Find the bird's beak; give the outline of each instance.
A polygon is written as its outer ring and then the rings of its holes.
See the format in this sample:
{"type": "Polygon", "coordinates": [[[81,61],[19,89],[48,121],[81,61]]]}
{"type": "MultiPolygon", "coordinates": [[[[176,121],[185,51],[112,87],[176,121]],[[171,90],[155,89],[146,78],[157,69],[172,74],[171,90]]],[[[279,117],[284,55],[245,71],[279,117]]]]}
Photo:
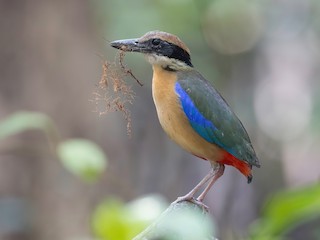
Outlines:
{"type": "Polygon", "coordinates": [[[138,41],[140,40],[138,39],[125,39],[123,40],[117,40],[110,43],[111,46],[115,48],[119,49],[123,51],[132,52],[142,52],[142,53],[146,51],[146,46],[138,41]]]}

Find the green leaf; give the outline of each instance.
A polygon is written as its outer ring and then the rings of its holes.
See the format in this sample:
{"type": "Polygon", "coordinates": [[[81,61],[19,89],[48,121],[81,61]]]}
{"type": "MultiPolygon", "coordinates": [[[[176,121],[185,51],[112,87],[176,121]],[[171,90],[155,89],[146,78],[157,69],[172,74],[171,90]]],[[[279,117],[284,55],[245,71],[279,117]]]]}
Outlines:
{"type": "Polygon", "coordinates": [[[72,139],[61,142],[57,148],[57,153],[63,165],[71,172],[86,181],[91,182],[97,179],[102,173],[105,169],[107,164],[107,159],[102,149],[97,145],[93,142],[88,140],[82,139],[72,139]]]}
{"type": "Polygon", "coordinates": [[[114,199],[109,199],[98,206],[96,210],[93,215],[92,225],[94,234],[101,239],[115,239],[124,240],[128,239],[128,233],[125,218],[126,214],[124,208],[124,204],[120,200],[114,199]]]}
{"type": "Polygon", "coordinates": [[[23,132],[24,131],[34,129],[39,129],[48,132],[53,128],[54,128],[52,120],[46,115],[38,112],[19,111],[7,117],[7,118],[0,122],[0,140],[5,138],[11,135],[23,132]]]}
{"type": "Polygon", "coordinates": [[[317,217],[320,217],[320,184],[309,186],[301,189],[288,191],[280,193],[273,197],[268,203],[265,207],[263,211],[262,217],[258,223],[253,227],[252,232],[252,239],[263,239],[267,236],[275,238],[280,236],[284,234],[289,230],[300,223],[309,219],[317,217]]]}
{"type": "Polygon", "coordinates": [[[92,224],[94,234],[100,239],[110,240],[108,239],[126,240],[130,240],[139,233],[158,217],[165,208],[167,204],[161,197],[154,195],[150,195],[135,200],[126,204],[125,204],[119,200],[111,198],[105,201],[99,205],[93,215],[92,224]]]}
{"type": "Polygon", "coordinates": [[[304,218],[315,214],[320,216],[320,188],[319,184],[314,186],[305,188],[297,191],[287,192],[278,195],[273,198],[273,203],[268,206],[265,210],[265,214],[268,219],[273,219],[273,223],[271,226],[274,232],[280,232],[281,230],[298,221],[300,221],[304,218]]]}

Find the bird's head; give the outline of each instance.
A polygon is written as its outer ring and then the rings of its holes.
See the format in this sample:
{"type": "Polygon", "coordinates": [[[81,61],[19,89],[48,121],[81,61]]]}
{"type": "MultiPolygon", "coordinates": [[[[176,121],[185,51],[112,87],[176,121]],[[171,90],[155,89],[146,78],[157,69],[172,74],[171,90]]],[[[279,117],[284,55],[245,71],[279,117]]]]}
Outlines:
{"type": "Polygon", "coordinates": [[[172,71],[184,69],[193,67],[190,56],[190,52],[187,46],[176,36],[172,34],[164,32],[158,31],[152,31],[147,33],[140,38],[132,39],[119,40],[111,42],[111,46],[120,50],[128,52],[138,52],[143,53],[146,57],[147,61],[154,65],[159,65],[168,70],[172,71]]]}

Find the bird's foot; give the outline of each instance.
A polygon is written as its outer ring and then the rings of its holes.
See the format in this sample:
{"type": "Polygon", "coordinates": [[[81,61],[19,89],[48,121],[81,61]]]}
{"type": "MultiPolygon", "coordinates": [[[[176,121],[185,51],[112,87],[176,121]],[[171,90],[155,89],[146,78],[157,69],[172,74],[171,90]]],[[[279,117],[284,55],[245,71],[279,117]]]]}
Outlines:
{"type": "Polygon", "coordinates": [[[185,195],[177,198],[173,203],[177,203],[185,201],[193,202],[193,200],[195,200],[193,196],[194,196],[196,191],[195,190],[194,188],[192,191],[191,191],[185,195]]]}
{"type": "Polygon", "coordinates": [[[179,197],[171,204],[176,204],[181,202],[186,201],[190,202],[200,207],[203,211],[207,212],[209,211],[209,207],[205,205],[202,201],[197,199],[193,197],[191,197],[187,195],[181,197],[179,197]]]}
{"type": "Polygon", "coordinates": [[[209,207],[206,205],[201,201],[197,199],[192,199],[192,202],[202,208],[203,211],[208,212],[209,212],[209,207]]]}

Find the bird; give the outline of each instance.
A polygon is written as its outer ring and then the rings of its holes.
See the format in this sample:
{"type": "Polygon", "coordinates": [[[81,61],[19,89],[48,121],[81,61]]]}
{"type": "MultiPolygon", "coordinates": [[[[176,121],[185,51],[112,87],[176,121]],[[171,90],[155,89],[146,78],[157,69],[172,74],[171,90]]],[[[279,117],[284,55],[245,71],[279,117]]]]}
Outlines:
{"type": "Polygon", "coordinates": [[[152,87],[152,94],[160,125],[170,138],[188,152],[201,159],[208,160],[211,166],[209,173],[187,194],[178,198],[175,202],[190,201],[199,204],[207,208],[203,202],[204,198],[214,184],[224,173],[225,165],[229,165],[239,170],[247,179],[249,184],[252,180],[252,166],[260,167],[259,161],[253,147],[248,134],[241,122],[218,91],[214,87],[213,83],[205,78],[196,70],[191,61],[190,51],[186,44],[181,41],[179,37],[163,31],[156,30],[148,32],[139,38],[111,41],[111,46],[122,51],[142,53],[153,68],[152,87]],[[202,192],[195,198],[195,194],[204,188],[202,192]]]}

